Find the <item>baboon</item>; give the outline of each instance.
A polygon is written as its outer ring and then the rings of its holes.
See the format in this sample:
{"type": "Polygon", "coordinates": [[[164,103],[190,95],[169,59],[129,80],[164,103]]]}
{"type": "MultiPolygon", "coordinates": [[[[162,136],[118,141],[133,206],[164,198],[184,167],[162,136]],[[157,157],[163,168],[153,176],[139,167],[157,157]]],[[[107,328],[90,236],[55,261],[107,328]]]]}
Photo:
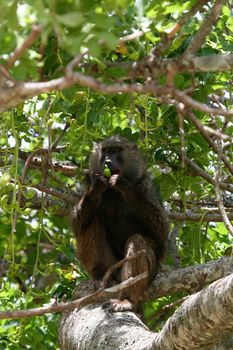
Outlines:
{"type": "Polygon", "coordinates": [[[159,200],[142,159],[135,144],[120,136],[113,136],[95,146],[90,157],[89,176],[90,184],[80,201],[75,205],[72,215],[72,227],[77,239],[77,257],[90,275],[97,286],[101,284],[102,279],[108,268],[118,261],[143,249],[146,253],[135,259],[127,261],[120,270],[113,277],[120,282],[132,276],[136,276],[146,271],[148,272],[148,278],[138,282],[120,294],[119,299],[112,299],[108,304],[113,311],[129,310],[140,301],[141,295],[155,275],[160,261],[164,258],[167,248],[168,220],[164,209],[159,200]]]}

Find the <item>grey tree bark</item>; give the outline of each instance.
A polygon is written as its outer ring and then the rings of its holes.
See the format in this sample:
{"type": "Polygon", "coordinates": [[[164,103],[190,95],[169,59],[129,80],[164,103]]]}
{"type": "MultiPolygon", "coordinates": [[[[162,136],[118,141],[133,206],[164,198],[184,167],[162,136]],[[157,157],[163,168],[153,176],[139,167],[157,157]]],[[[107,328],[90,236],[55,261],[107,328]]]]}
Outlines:
{"type": "Polygon", "coordinates": [[[60,326],[60,341],[62,350],[106,350],[121,349],[128,350],[132,349],[143,350],[176,350],[187,349],[191,350],[198,349],[212,350],[233,349],[233,273],[220,279],[201,291],[190,296],[168,320],[165,324],[162,330],[158,333],[151,332],[143,323],[135,313],[131,312],[125,312],[111,313],[102,308],[100,304],[92,305],[63,314],[60,326]]]}

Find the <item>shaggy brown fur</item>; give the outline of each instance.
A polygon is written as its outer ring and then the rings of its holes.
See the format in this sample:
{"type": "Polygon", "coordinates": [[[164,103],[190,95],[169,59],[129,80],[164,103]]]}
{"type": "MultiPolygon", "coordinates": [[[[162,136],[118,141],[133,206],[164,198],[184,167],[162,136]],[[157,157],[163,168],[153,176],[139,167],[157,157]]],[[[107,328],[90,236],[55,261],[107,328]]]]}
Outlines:
{"type": "Polygon", "coordinates": [[[77,257],[98,286],[108,268],[121,259],[144,249],[146,254],[137,259],[126,262],[120,272],[115,274],[114,278],[118,280],[124,280],[142,273],[148,271],[149,275],[148,279],[139,282],[120,295],[119,299],[111,301],[113,311],[119,311],[131,309],[133,304],[137,304],[142,294],[156,273],[158,264],[164,257],[167,247],[168,223],[166,214],[154,190],[153,185],[148,175],[144,164],[135,145],[124,138],[114,136],[96,145],[90,157],[90,184],[80,201],[74,207],[72,218],[72,226],[77,239],[77,257]],[[110,177],[104,176],[104,169],[106,163],[111,172],[110,177]]]}

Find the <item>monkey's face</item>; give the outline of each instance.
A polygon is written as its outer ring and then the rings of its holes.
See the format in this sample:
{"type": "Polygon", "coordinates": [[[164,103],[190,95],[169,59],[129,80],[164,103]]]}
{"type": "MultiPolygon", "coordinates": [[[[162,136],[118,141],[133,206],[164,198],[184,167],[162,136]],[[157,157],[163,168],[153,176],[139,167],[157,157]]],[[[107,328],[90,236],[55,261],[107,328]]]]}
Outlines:
{"type": "Polygon", "coordinates": [[[106,173],[105,170],[108,169],[110,170],[108,178],[112,175],[119,174],[121,174],[124,168],[124,162],[125,164],[123,148],[121,147],[104,147],[106,148],[102,148],[100,163],[101,163],[101,168],[104,169],[104,173],[106,173]]]}
{"type": "Polygon", "coordinates": [[[123,138],[118,137],[117,135],[106,140],[99,144],[95,145],[93,152],[90,159],[90,173],[91,177],[97,174],[108,178],[115,174],[122,176],[126,178],[131,182],[135,182],[141,177],[145,170],[144,165],[139,155],[137,148],[134,144],[123,138]]]}

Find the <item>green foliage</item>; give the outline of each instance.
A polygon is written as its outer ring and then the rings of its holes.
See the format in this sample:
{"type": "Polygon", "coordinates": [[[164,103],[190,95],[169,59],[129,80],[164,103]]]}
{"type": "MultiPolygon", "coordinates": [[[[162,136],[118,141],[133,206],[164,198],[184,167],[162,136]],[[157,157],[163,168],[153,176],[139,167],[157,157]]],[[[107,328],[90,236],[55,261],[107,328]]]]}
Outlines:
{"type": "MultiPolygon", "coordinates": [[[[71,297],[75,284],[86,276],[79,266],[75,256],[75,243],[67,218],[61,215],[62,198],[53,198],[58,201],[47,206],[47,196],[34,188],[39,184],[62,191],[71,190],[79,192],[88,163],[87,158],[94,142],[111,135],[118,134],[136,142],[147,161],[149,170],[160,195],[167,208],[175,212],[187,212],[195,209],[203,216],[200,222],[171,223],[178,226],[177,245],[182,266],[193,265],[228,254],[231,240],[223,223],[206,223],[204,219],[209,210],[208,205],[198,206],[198,203],[215,201],[214,187],[181,162],[181,140],[177,110],[169,104],[163,103],[150,95],[128,94],[103,95],[81,86],[74,86],[60,92],[46,93],[30,99],[13,110],[0,114],[0,230],[1,234],[0,249],[0,276],[2,268],[3,275],[0,293],[0,310],[26,309],[43,305],[71,297]],[[40,168],[29,168],[23,185],[21,181],[26,159],[22,157],[22,151],[30,153],[52,144],[62,132],[67,122],[71,124],[59,143],[62,151],[49,154],[55,163],[70,162],[78,167],[76,176],[69,176],[50,168],[48,177],[40,168]],[[17,194],[20,190],[26,200],[19,206],[17,194]],[[15,216],[18,216],[16,230],[14,234],[15,216]]],[[[8,71],[15,80],[46,81],[60,77],[71,59],[87,48],[89,53],[80,69],[85,74],[102,80],[106,83],[118,82],[127,73],[124,63],[139,60],[150,52],[165,33],[169,33],[180,17],[194,5],[196,1],[173,1],[79,0],[21,0],[0,0],[0,64],[5,65],[10,55],[28,36],[34,24],[41,24],[43,28],[40,36],[8,71]],[[143,31],[143,35],[134,40],[119,44],[118,39],[138,30],[143,31]],[[115,63],[123,63],[119,68],[115,63]]],[[[58,349],[57,331],[59,315],[52,315],[19,320],[2,321],[0,325],[0,349],[14,350],[23,349],[58,349]]],[[[195,75],[195,88],[191,96],[201,103],[208,103],[210,94],[215,94],[227,108],[232,108],[232,75],[228,72],[213,73],[199,73],[195,75]]],[[[192,160],[202,169],[213,175],[216,165],[216,155],[207,142],[189,120],[184,119],[184,139],[187,158],[192,160]]],[[[203,55],[216,53],[223,54],[233,51],[233,41],[231,33],[233,26],[231,9],[225,5],[217,25],[213,29],[198,54],[203,55]]],[[[203,13],[191,18],[182,28],[182,35],[176,37],[169,48],[162,53],[162,57],[175,57],[183,53],[199,28],[203,13]]],[[[213,117],[200,112],[194,112],[204,125],[222,129],[226,135],[232,137],[233,125],[222,117],[213,117]]],[[[162,325],[169,314],[154,322],[150,320],[156,310],[181,296],[159,299],[145,306],[145,315],[152,330],[162,325]]],[[[194,77],[187,74],[176,74],[174,81],[177,89],[184,90],[192,87],[194,77]]],[[[232,165],[232,143],[223,150],[232,165]]],[[[165,85],[165,77],[159,77],[158,82],[165,85]]],[[[228,181],[228,172],[223,168],[224,178],[228,181]]],[[[213,5],[211,1],[206,4],[207,11],[213,5]]],[[[46,162],[46,157],[42,157],[42,162],[46,162]]],[[[173,263],[171,256],[168,263],[173,263]]]]}

